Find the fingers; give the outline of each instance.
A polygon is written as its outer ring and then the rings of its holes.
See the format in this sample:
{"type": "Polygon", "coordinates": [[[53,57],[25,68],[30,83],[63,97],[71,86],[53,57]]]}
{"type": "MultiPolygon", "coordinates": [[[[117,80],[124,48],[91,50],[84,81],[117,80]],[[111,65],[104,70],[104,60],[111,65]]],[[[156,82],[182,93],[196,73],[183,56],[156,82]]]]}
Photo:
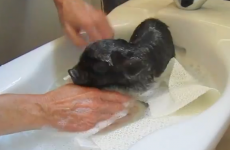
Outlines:
{"type": "MultiPolygon", "coordinates": [[[[113,36],[113,31],[107,19],[105,14],[100,10],[97,10],[92,7],[93,6],[87,5],[86,4],[86,8],[90,13],[89,12],[90,16],[91,21],[92,19],[91,24],[91,29],[93,29],[97,34],[97,36],[92,36],[93,40],[97,40],[104,39],[112,38],[113,36]]],[[[87,32],[91,37],[91,32],[87,32]]]]}
{"type": "Polygon", "coordinates": [[[93,111],[88,111],[84,113],[71,110],[71,112],[67,111],[60,112],[55,114],[58,115],[58,117],[55,117],[56,122],[54,125],[56,128],[67,131],[74,132],[86,131],[92,128],[99,122],[106,120],[110,118],[116,113],[122,110],[124,105],[111,102],[108,102],[104,105],[106,106],[102,106],[98,109],[93,111]]]}
{"type": "Polygon", "coordinates": [[[91,100],[99,105],[98,107],[103,106],[107,106],[109,107],[107,108],[111,108],[107,105],[111,105],[112,104],[116,106],[116,105],[120,105],[120,103],[125,103],[130,101],[131,99],[131,97],[127,95],[120,94],[119,92],[109,91],[105,91],[97,90],[91,89],[93,90],[88,89],[88,92],[86,92],[82,94],[76,96],[75,99],[78,100],[83,100],[87,99],[91,100]]]}
{"type": "Polygon", "coordinates": [[[100,34],[95,26],[93,21],[89,19],[87,20],[90,20],[85,23],[84,24],[82,27],[83,30],[88,34],[89,38],[90,41],[93,42],[99,40],[103,39],[102,38],[100,34]]]}
{"type": "Polygon", "coordinates": [[[86,31],[86,32],[89,36],[91,42],[97,41],[98,40],[112,38],[113,34],[113,31],[108,21],[107,20],[106,15],[101,11],[95,9],[91,6],[87,4],[85,6],[87,18],[82,19],[82,23],[81,28],[86,31]]]}
{"type": "Polygon", "coordinates": [[[96,125],[96,124],[97,123],[93,124],[79,123],[77,124],[67,124],[64,126],[60,125],[56,127],[58,128],[66,131],[73,132],[79,132],[86,131],[92,128],[96,125]]]}
{"type": "Polygon", "coordinates": [[[98,118],[98,122],[103,121],[109,119],[114,115],[112,114],[104,113],[106,114],[100,114],[98,118]]]}
{"type": "Polygon", "coordinates": [[[59,9],[59,13],[60,19],[62,23],[64,26],[66,33],[69,37],[74,43],[75,45],[80,46],[82,47],[87,45],[87,42],[79,34],[80,30],[84,30],[88,35],[91,42],[96,42],[94,41],[111,38],[113,37],[113,31],[107,19],[105,14],[100,10],[98,10],[94,9],[91,5],[89,5],[84,2],[80,1],[76,3],[71,2],[66,0],[63,4],[62,9],[59,9]]]}
{"type": "Polygon", "coordinates": [[[103,113],[114,114],[125,109],[125,108],[121,103],[117,103],[106,101],[105,100],[98,111],[103,114],[103,113]]]}
{"type": "Polygon", "coordinates": [[[101,34],[101,38],[104,39],[108,39],[113,37],[113,30],[109,23],[109,22],[106,17],[106,16],[102,11],[98,11],[93,17],[94,23],[95,23],[95,27],[100,34],[101,34]]]}
{"type": "Polygon", "coordinates": [[[87,45],[87,42],[78,34],[80,33],[76,31],[73,27],[66,23],[65,25],[64,23],[65,30],[70,39],[75,43],[73,44],[76,44],[78,46],[83,46],[87,45]]]}
{"type": "Polygon", "coordinates": [[[99,95],[98,95],[100,99],[105,100],[103,101],[108,101],[122,103],[127,102],[132,99],[131,98],[131,97],[127,95],[120,94],[119,92],[109,91],[101,91],[99,95]]]}
{"type": "MultiPolygon", "coordinates": [[[[128,103],[131,98],[130,96],[123,95],[117,92],[107,91],[101,91],[97,90],[99,91],[94,91],[85,93],[77,96],[74,98],[77,100],[83,100],[87,99],[92,101],[91,106],[91,108],[97,109],[98,108],[102,109],[105,108],[112,109],[109,111],[113,112],[113,109],[118,110],[124,109],[123,108],[123,104],[127,102],[128,103]]],[[[80,105],[76,106],[79,107],[80,107],[80,105]]],[[[82,104],[81,106],[83,106],[82,104]]]]}
{"type": "Polygon", "coordinates": [[[98,118],[93,114],[92,113],[88,114],[81,115],[71,112],[73,113],[68,113],[68,116],[62,116],[60,119],[60,116],[54,120],[51,120],[51,125],[56,128],[63,130],[72,132],[76,132],[85,131],[90,129],[94,127],[98,121],[98,118]]]}

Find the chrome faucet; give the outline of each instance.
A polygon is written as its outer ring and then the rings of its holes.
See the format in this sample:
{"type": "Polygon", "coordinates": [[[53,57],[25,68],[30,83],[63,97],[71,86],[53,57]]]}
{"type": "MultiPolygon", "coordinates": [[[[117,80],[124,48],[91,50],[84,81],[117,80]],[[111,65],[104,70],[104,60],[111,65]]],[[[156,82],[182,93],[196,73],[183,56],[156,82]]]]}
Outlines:
{"type": "Polygon", "coordinates": [[[178,8],[188,10],[193,10],[200,9],[202,6],[207,0],[174,0],[175,3],[178,8]]]}

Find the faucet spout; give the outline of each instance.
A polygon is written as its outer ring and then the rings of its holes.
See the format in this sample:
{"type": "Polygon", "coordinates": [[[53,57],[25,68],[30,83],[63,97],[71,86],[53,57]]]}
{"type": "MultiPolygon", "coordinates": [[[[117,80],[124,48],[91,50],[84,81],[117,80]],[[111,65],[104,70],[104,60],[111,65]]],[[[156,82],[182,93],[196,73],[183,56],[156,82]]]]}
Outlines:
{"type": "Polygon", "coordinates": [[[175,3],[178,8],[186,10],[195,10],[200,9],[207,0],[174,0],[175,3]]]}

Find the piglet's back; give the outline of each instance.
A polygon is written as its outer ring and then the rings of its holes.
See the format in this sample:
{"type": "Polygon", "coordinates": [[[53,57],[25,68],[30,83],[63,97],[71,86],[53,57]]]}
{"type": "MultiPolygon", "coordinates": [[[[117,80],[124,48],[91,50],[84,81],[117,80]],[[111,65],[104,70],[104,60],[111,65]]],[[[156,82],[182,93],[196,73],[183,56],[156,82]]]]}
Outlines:
{"type": "Polygon", "coordinates": [[[167,25],[161,21],[157,19],[153,18],[150,18],[145,20],[139,25],[137,27],[133,33],[130,39],[130,43],[134,44],[137,47],[146,51],[147,51],[150,61],[152,61],[153,66],[155,69],[155,75],[156,77],[160,76],[162,72],[163,72],[171,58],[175,57],[175,51],[172,37],[167,25]]]}

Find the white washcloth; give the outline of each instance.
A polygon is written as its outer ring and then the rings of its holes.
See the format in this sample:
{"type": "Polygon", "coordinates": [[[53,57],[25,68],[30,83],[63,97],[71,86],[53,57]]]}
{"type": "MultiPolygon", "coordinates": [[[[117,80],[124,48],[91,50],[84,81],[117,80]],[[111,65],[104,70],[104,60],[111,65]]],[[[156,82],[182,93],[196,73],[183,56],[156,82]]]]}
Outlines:
{"type": "MultiPolygon", "coordinates": [[[[169,63],[167,68],[166,69],[165,73],[169,73],[170,72],[169,80],[166,88],[161,88],[161,92],[160,90],[157,91],[162,93],[155,96],[153,95],[151,99],[148,100],[149,105],[151,112],[151,116],[154,117],[160,117],[165,116],[171,114],[175,112],[181,108],[196,100],[197,100],[198,97],[203,96],[209,96],[209,99],[203,99],[203,101],[208,101],[212,103],[216,101],[219,98],[220,94],[218,90],[202,85],[200,85],[198,81],[191,76],[175,58],[173,58],[169,63]]],[[[164,74],[163,76],[168,76],[164,74]]]]}

